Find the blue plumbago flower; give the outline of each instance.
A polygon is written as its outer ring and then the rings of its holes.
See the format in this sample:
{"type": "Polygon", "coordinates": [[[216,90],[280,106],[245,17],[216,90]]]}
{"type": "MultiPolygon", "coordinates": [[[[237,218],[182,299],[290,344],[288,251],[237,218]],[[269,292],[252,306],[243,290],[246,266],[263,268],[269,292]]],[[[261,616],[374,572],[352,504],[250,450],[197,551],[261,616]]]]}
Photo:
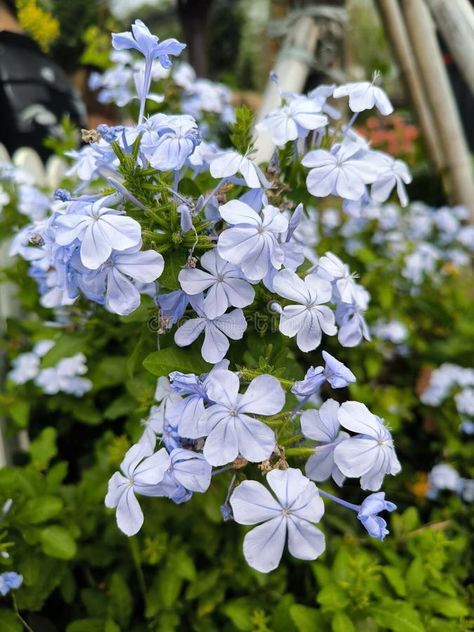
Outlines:
{"type": "Polygon", "coordinates": [[[385,500],[385,492],[379,492],[370,495],[363,501],[358,512],[357,516],[371,537],[381,540],[389,533],[386,521],[378,515],[381,511],[387,511],[392,512],[398,507],[393,503],[385,500]]]}
{"type": "Polygon", "coordinates": [[[181,43],[174,39],[168,39],[160,42],[157,36],[153,35],[141,20],[136,20],[131,27],[132,31],[112,34],[112,45],[117,50],[134,49],[140,52],[145,58],[145,67],[143,71],[143,77],[140,81],[140,88],[138,91],[140,98],[140,104],[139,123],[143,120],[146,99],[149,94],[152,75],[153,61],[158,58],[163,68],[169,68],[171,65],[170,55],[176,56],[180,54],[186,45],[181,43]]]}
{"type": "Polygon", "coordinates": [[[341,405],[338,414],[339,423],[346,429],[359,434],[342,441],[334,450],[334,461],[344,475],[348,477],[361,478],[361,488],[372,491],[379,491],[386,474],[396,475],[402,469],[395,453],[392,437],[380,418],[372,414],[364,404],[354,401],[348,401],[341,405]]]}
{"type": "Polygon", "coordinates": [[[154,486],[161,482],[170,464],[170,458],[165,448],[153,453],[154,446],[153,442],[144,442],[133,445],[127,452],[120,466],[121,472],[116,472],[109,481],[105,504],[109,508],[116,508],[116,518],[118,527],[128,536],[135,535],[140,529],[144,521],[143,513],[134,493],[144,494],[150,486],[154,486]]]}
{"type": "Polygon", "coordinates": [[[305,166],[310,168],[306,181],[308,191],[313,195],[319,197],[326,197],[330,195],[336,195],[349,200],[357,200],[363,196],[366,190],[366,185],[376,181],[379,173],[379,166],[372,154],[356,142],[346,140],[341,144],[335,145],[330,151],[319,149],[311,151],[305,155],[301,162],[305,166]]]}
{"type": "Polygon", "coordinates": [[[317,268],[318,275],[329,280],[334,283],[338,293],[336,298],[336,302],[342,302],[351,304],[358,300],[358,287],[353,274],[350,271],[349,266],[341,261],[341,259],[331,252],[326,252],[324,256],[320,257],[317,268]]]}
{"type": "Polygon", "coordinates": [[[196,439],[203,436],[204,429],[199,423],[204,416],[205,410],[204,404],[210,401],[207,392],[207,387],[215,372],[222,369],[228,369],[229,364],[229,360],[222,360],[213,367],[209,373],[201,376],[193,374],[184,374],[177,371],[170,373],[169,378],[171,382],[171,389],[175,394],[180,396],[180,401],[167,411],[167,417],[169,421],[177,427],[181,436],[192,439],[196,439]]]}
{"type": "Polygon", "coordinates": [[[341,112],[327,102],[328,98],[332,97],[334,89],[337,85],[333,84],[321,84],[308,93],[308,98],[316,102],[324,113],[328,115],[335,120],[339,120],[341,117],[341,112]]]}
{"type": "Polygon", "coordinates": [[[43,219],[46,215],[51,203],[50,199],[43,193],[35,187],[24,184],[19,186],[18,191],[18,211],[27,216],[33,221],[38,221],[43,219]]]}
{"type": "Polygon", "coordinates": [[[253,188],[259,188],[263,185],[269,185],[260,168],[250,159],[234,150],[227,150],[229,151],[219,152],[212,157],[209,162],[209,167],[211,175],[215,178],[227,178],[238,173],[242,175],[248,187],[253,188]]]}
{"type": "Polygon", "coordinates": [[[155,281],[162,274],[164,267],[164,261],[162,255],[152,250],[140,251],[139,246],[123,252],[113,252],[110,258],[97,270],[92,272],[85,269],[85,274],[79,274],[82,270],[78,269],[79,275],[77,282],[80,289],[92,300],[104,304],[108,311],[121,315],[126,315],[136,310],[140,304],[140,293],[133,281],[143,284],[155,281]]]}
{"type": "Polygon", "coordinates": [[[314,454],[308,459],[305,469],[306,474],[311,480],[322,481],[326,480],[331,476],[340,487],[346,478],[334,461],[334,450],[339,443],[350,437],[348,433],[340,430],[340,424],[338,419],[339,403],[332,399],[328,399],[318,410],[305,410],[301,416],[301,429],[306,438],[318,441],[314,454]]]}
{"type": "Polygon", "coordinates": [[[366,529],[370,536],[382,541],[389,532],[386,527],[387,525],[386,521],[377,515],[382,511],[393,511],[398,507],[393,503],[385,500],[385,492],[380,492],[371,494],[363,501],[361,505],[356,505],[348,502],[320,489],[321,494],[347,508],[357,512],[357,517],[366,529]]]}
{"type": "Polygon", "coordinates": [[[113,250],[122,251],[138,246],[141,242],[141,228],[139,223],[121,212],[106,206],[111,198],[107,197],[91,201],[87,199],[83,201],[79,200],[70,204],[68,213],[57,217],[54,223],[56,230],[56,241],[59,245],[66,246],[78,240],[80,241],[80,254],[82,265],[92,270],[97,270],[110,256],[113,250]]]}
{"type": "Polygon", "coordinates": [[[268,375],[259,376],[252,380],[244,394],[239,393],[240,382],[237,374],[227,370],[217,370],[209,379],[206,391],[209,399],[213,403],[206,411],[204,417],[200,420],[201,436],[207,436],[203,452],[207,461],[216,466],[233,462],[239,455],[252,462],[260,462],[270,457],[275,446],[275,434],[269,427],[248,414],[273,415],[281,411],[285,401],[285,394],[277,379],[268,375]]]}
{"type": "Polygon", "coordinates": [[[298,347],[305,352],[313,350],[319,346],[323,332],[329,335],[335,335],[337,331],[334,312],[324,304],[331,300],[332,290],[331,284],[313,274],[307,275],[303,280],[295,273],[288,270],[283,270],[276,275],[273,284],[274,290],[281,296],[295,303],[284,307],[281,311],[279,329],[284,335],[291,337],[295,336],[298,347]]]}
{"type": "Polygon", "coordinates": [[[351,383],[355,383],[356,379],[355,375],[343,363],[339,361],[326,351],[322,351],[322,356],[325,361],[324,376],[331,386],[333,388],[343,388],[347,386],[351,383]]]}
{"type": "MultiPolygon", "coordinates": [[[[151,166],[161,171],[176,170],[181,168],[189,157],[194,151],[195,147],[201,142],[197,127],[197,123],[193,117],[186,115],[167,116],[163,114],[156,114],[155,120],[158,127],[158,139],[152,146],[148,146],[141,143],[144,153],[147,157],[151,166]]],[[[149,125],[154,117],[148,120],[149,125]]]]}
{"type": "Polygon", "coordinates": [[[345,347],[354,347],[361,343],[362,339],[371,340],[371,336],[363,315],[366,308],[344,303],[340,303],[336,309],[336,320],[339,326],[338,339],[339,343],[345,347]]]}
{"type": "Polygon", "coordinates": [[[10,590],[16,590],[22,585],[23,581],[23,576],[13,571],[8,572],[4,572],[0,574],[0,593],[2,596],[6,596],[10,590]]]}
{"type": "Polygon", "coordinates": [[[204,340],[201,349],[201,353],[204,360],[212,364],[216,364],[224,358],[230,346],[229,339],[238,340],[242,338],[247,326],[244,314],[241,309],[235,309],[228,313],[212,319],[207,316],[204,310],[204,299],[202,295],[190,297],[190,302],[199,317],[188,320],[175,332],[174,339],[177,345],[181,347],[191,345],[204,331],[204,340]]]}
{"type": "Polygon", "coordinates": [[[181,319],[185,312],[189,302],[189,296],[184,292],[180,290],[176,290],[167,294],[161,294],[155,299],[160,308],[160,313],[162,324],[162,329],[166,330],[170,328],[181,319]]]}
{"type": "Polygon", "coordinates": [[[210,484],[212,475],[212,468],[202,455],[192,451],[177,447],[170,450],[169,461],[169,466],[164,475],[162,480],[156,485],[148,485],[140,489],[140,494],[155,497],[166,497],[178,504],[186,502],[191,498],[193,492],[204,493],[208,488],[210,484]]]}
{"type": "Polygon", "coordinates": [[[187,490],[193,492],[204,493],[209,488],[212,475],[212,467],[206,460],[203,455],[189,450],[179,448],[171,451],[170,455],[171,463],[168,472],[172,478],[173,478],[187,490]]]}
{"type": "Polygon", "coordinates": [[[366,82],[352,82],[335,88],[333,92],[333,97],[337,98],[349,96],[349,107],[352,111],[357,113],[367,109],[372,109],[375,105],[382,115],[390,115],[393,111],[393,107],[384,91],[372,82],[364,81],[366,82]]]}
{"type": "Polygon", "coordinates": [[[184,268],[179,274],[179,281],[184,291],[191,296],[208,290],[203,302],[204,313],[210,318],[215,318],[222,315],[231,306],[242,308],[248,306],[253,302],[255,295],[254,289],[242,276],[240,268],[223,260],[214,249],[205,253],[201,259],[201,264],[204,270],[200,270],[196,268],[184,268]]]}
{"type": "Polygon", "coordinates": [[[324,350],[322,354],[325,361],[325,366],[310,367],[306,373],[304,380],[295,382],[291,390],[293,394],[306,400],[318,391],[322,384],[327,380],[332,388],[345,388],[348,384],[356,382],[356,378],[352,372],[341,362],[324,350]]]}
{"type": "Polygon", "coordinates": [[[324,368],[322,365],[317,367],[310,367],[307,371],[303,380],[295,382],[291,389],[291,392],[298,397],[302,398],[306,401],[319,390],[322,385],[326,380],[324,373],[324,368]]]}
{"type": "Polygon", "coordinates": [[[28,352],[19,355],[13,360],[11,369],[7,376],[13,382],[18,385],[24,384],[37,376],[39,372],[40,362],[40,357],[36,354],[32,352],[28,352]]]}
{"type": "Polygon", "coordinates": [[[131,32],[112,33],[112,45],[116,50],[133,49],[138,51],[148,59],[152,60],[158,58],[164,68],[168,68],[172,65],[168,55],[178,56],[186,46],[174,39],[169,39],[159,42],[159,38],[151,33],[148,28],[141,20],[137,19],[131,27],[131,32]]]}
{"type": "Polygon", "coordinates": [[[447,490],[455,492],[459,491],[461,480],[462,480],[460,475],[454,467],[446,463],[441,463],[433,467],[428,477],[428,487],[427,496],[432,499],[436,498],[441,490],[447,490]]]}
{"type": "Polygon", "coordinates": [[[264,119],[255,126],[258,131],[265,131],[270,133],[273,143],[278,146],[284,146],[287,142],[306,137],[310,130],[315,130],[325,127],[328,123],[328,119],[325,115],[321,114],[321,107],[317,101],[303,96],[298,96],[287,99],[286,103],[266,115],[264,119]]]}
{"type": "Polygon", "coordinates": [[[267,481],[275,496],[270,493],[262,484],[255,481],[244,481],[235,490],[230,499],[235,521],[240,524],[257,526],[245,535],[243,549],[246,561],[253,568],[263,573],[267,573],[277,568],[281,559],[288,534],[288,547],[291,554],[298,559],[313,560],[319,557],[325,550],[325,539],[323,533],[313,524],[319,522],[324,512],[324,504],[319,495],[317,487],[298,470],[292,468],[285,470],[273,470],[267,476],[267,481]]]}
{"type": "Polygon", "coordinates": [[[150,413],[146,422],[146,426],[151,428],[156,434],[162,434],[163,432],[165,420],[170,411],[175,406],[181,402],[181,396],[176,393],[174,389],[171,387],[169,379],[163,376],[158,378],[157,385],[155,392],[155,399],[159,404],[152,406],[150,413]]]}
{"type": "Polygon", "coordinates": [[[408,198],[404,184],[408,184],[413,180],[405,161],[397,160],[386,154],[380,153],[380,171],[376,181],[372,184],[371,191],[371,196],[373,200],[380,203],[386,201],[395,187],[402,207],[408,206],[408,198]]]}
{"type": "Polygon", "coordinates": [[[45,394],[51,395],[62,392],[79,397],[92,388],[92,382],[88,379],[79,377],[87,373],[86,357],[83,353],[79,353],[71,357],[61,359],[55,367],[43,369],[39,372],[35,379],[35,384],[41,388],[45,394]]]}

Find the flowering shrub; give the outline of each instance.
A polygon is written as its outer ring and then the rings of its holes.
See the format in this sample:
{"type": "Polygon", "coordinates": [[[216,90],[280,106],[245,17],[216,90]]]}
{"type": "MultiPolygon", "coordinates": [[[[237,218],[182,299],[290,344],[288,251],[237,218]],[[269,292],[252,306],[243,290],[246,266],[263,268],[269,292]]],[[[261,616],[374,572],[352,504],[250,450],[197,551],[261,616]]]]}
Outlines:
{"type": "MultiPolygon", "coordinates": [[[[395,228],[384,224],[384,206],[394,188],[405,206],[410,175],[405,164],[371,148],[352,128],[358,112],[375,106],[384,116],[393,110],[383,90],[370,82],[318,88],[307,95],[282,94],[282,104],[259,124],[279,148],[265,170],[252,160],[252,117],[247,109],[237,109],[230,136],[233,148],[220,149],[191,113],[145,115],[153,78],[184,46],[175,40],[158,41],[138,19],[130,32],[114,34],[112,42],[135,85],[139,106],[137,125],[101,126],[87,134],[89,144],[69,155],[73,160],[63,187],[51,199],[31,188],[23,204],[19,172],[5,168],[4,230],[16,229],[9,252],[18,256],[8,275],[16,280],[23,305],[40,317],[10,325],[12,366],[2,406],[16,429],[29,425],[32,436],[28,465],[0,470],[1,490],[14,501],[5,517],[9,561],[24,580],[13,602],[22,610],[37,612],[57,592],[70,612],[56,615],[70,632],[95,629],[141,629],[144,617],[156,629],[222,629],[259,630],[351,629],[369,620],[382,629],[445,629],[467,615],[462,584],[466,570],[453,573],[440,602],[439,574],[451,571],[464,548],[462,529],[451,540],[442,530],[422,528],[415,508],[391,516],[396,544],[379,545],[389,531],[385,516],[397,508],[381,489],[383,483],[408,505],[394,477],[401,469],[391,432],[411,420],[418,402],[409,381],[388,383],[382,365],[413,360],[411,374],[420,368],[416,357],[419,322],[404,325],[410,311],[402,306],[423,296],[426,278],[445,263],[439,249],[427,268],[423,255],[409,265],[413,236],[403,233],[399,248],[389,249],[395,228]],[[316,579],[318,608],[291,588],[293,562],[286,562],[285,546],[293,558],[314,562],[309,566],[316,579]],[[326,100],[331,96],[347,99],[354,116],[346,126],[326,100]],[[252,526],[243,538],[243,555],[251,569],[239,564],[239,531],[222,521],[252,526]],[[317,211],[313,206],[329,196],[342,198],[341,209],[317,211]],[[30,380],[52,397],[27,400],[30,380]],[[370,295],[375,302],[372,318],[383,339],[370,341],[370,295]],[[347,519],[347,510],[356,512],[359,528],[347,519]],[[138,65],[128,56],[131,49],[143,56],[138,65]],[[74,569],[86,568],[87,582],[77,577],[74,569]],[[47,411],[47,424],[36,418],[39,410],[47,411]],[[139,597],[128,587],[138,577],[139,597]],[[261,599],[254,598],[255,582],[262,590],[261,599]],[[360,525],[375,542],[367,545],[360,525]],[[353,589],[361,602],[351,606],[353,589]]],[[[127,81],[112,80],[109,72],[97,82],[115,100],[127,81]]],[[[192,114],[202,114],[208,93],[195,91],[192,114]]],[[[410,434],[398,433],[403,455],[410,459],[410,434]]],[[[467,497],[452,497],[461,513],[467,497]]],[[[465,265],[460,256],[449,259],[451,266],[465,265]]],[[[6,622],[16,626],[8,611],[0,612],[6,622]]],[[[450,238],[459,241],[460,223],[450,238]]]]}

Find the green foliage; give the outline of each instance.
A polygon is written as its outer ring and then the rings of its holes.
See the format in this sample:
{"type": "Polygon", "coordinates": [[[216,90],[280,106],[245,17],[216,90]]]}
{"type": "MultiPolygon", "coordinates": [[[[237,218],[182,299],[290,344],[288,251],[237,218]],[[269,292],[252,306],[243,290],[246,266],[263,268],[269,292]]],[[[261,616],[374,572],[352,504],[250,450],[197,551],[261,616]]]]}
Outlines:
{"type": "Polygon", "coordinates": [[[230,141],[237,151],[243,155],[245,155],[251,152],[253,148],[252,141],[253,130],[254,114],[246,105],[242,105],[235,109],[235,123],[231,126],[230,137],[230,141]]]}

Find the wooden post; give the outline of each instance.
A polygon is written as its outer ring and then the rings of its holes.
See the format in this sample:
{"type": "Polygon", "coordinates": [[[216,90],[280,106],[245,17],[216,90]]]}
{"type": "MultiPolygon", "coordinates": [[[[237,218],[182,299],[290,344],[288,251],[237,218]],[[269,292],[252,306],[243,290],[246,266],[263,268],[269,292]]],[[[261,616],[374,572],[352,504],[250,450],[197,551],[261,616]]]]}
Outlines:
{"type": "Polygon", "coordinates": [[[452,55],[460,72],[463,76],[473,95],[474,95],[474,9],[468,0],[427,0],[436,24],[444,39],[445,43],[452,55]]]}
{"type": "Polygon", "coordinates": [[[464,205],[470,209],[472,222],[474,222],[474,183],[469,154],[460,119],[436,35],[435,28],[428,8],[423,0],[401,0],[405,21],[420,73],[419,78],[423,85],[431,106],[433,117],[436,123],[443,150],[446,157],[446,168],[449,179],[449,189],[448,194],[452,203],[464,205]]]}
{"type": "MultiPolygon", "coordinates": [[[[274,69],[278,76],[280,91],[298,92],[302,91],[309,73],[312,57],[316,48],[318,31],[314,18],[306,16],[300,16],[289,29],[277,59],[274,69]]],[[[278,106],[280,102],[280,97],[278,88],[273,81],[269,80],[262,99],[262,104],[255,120],[259,121],[267,114],[278,106]]],[[[259,163],[269,161],[274,151],[274,146],[269,135],[265,133],[258,133],[255,142],[256,151],[255,160],[259,163]]]]}
{"type": "Polygon", "coordinates": [[[403,77],[419,123],[429,158],[439,173],[443,172],[445,161],[434,120],[422,85],[419,79],[419,73],[399,4],[394,0],[380,0],[375,4],[378,8],[386,33],[403,77]]]}

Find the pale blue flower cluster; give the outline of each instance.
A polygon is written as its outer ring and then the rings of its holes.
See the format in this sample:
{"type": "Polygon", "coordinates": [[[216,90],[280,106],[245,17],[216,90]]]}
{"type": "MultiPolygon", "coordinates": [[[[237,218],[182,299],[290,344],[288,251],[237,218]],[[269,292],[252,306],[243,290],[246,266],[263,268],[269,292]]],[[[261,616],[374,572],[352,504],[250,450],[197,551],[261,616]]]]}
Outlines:
{"type": "MultiPolygon", "coordinates": [[[[323,350],[324,366],[313,367],[290,389],[300,402],[292,412],[280,380],[273,375],[230,370],[227,355],[232,341],[242,340],[262,294],[278,317],[279,333],[294,339],[303,354],[321,346],[324,336],[335,336],[342,346],[351,347],[371,338],[364,317],[370,298],[343,260],[330,251],[317,258],[304,228],[313,217],[300,205],[283,210],[271,203],[272,186],[249,150],[224,149],[202,141],[201,127],[193,116],[205,112],[211,88],[190,78],[182,68],[175,75],[187,91],[185,114],[146,114],[146,100],[162,98],[150,93],[152,80],[171,67],[170,55],[178,55],[185,46],[174,40],[159,41],[139,19],[128,32],[112,35],[119,67],[94,80],[104,100],[130,101],[127,85],[132,77],[140,107],[137,125],[98,128],[89,145],[69,155],[74,160],[67,176],[81,182],[75,191],[57,190],[54,202],[15,238],[11,251],[30,261],[30,274],[37,280],[44,306],[54,307],[71,304],[81,295],[121,316],[137,310],[143,292],[153,296],[160,310],[159,335],[174,327],[174,342],[178,347],[198,346],[205,361],[215,366],[204,376],[174,372],[158,380],[155,405],[151,409],[141,438],[127,451],[118,471],[110,479],[105,505],[116,510],[117,526],[130,537],[140,530],[144,519],[138,496],[166,497],[178,504],[208,490],[215,475],[257,463],[271,491],[263,483],[246,480],[230,484],[223,514],[242,524],[257,525],[244,538],[244,555],[251,566],[264,573],[278,567],[286,541],[290,554],[301,559],[316,559],[324,550],[326,541],[316,525],[325,511],[316,483],[332,478],[341,486],[346,477],[358,478],[362,489],[378,492],[386,475],[396,475],[400,469],[391,434],[382,421],[359,402],[326,400],[318,410],[304,407],[314,402],[322,383],[341,390],[356,381],[351,369],[323,350]],[[171,203],[178,219],[171,241],[193,240],[177,277],[180,289],[163,293],[158,283],[166,262],[157,249],[142,250],[142,226],[149,244],[164,243],[165,228],[147,219],[154,213],[160,221],[171,203]],[[149,182],[159,212],[148,208],[128,190],[118,155],[124,156],[149,182]],[[279,432],[282,427],[293,428],[297,450],[310,455],[305,474],[288,466],[279,432]],[[194,200],[181,183],[203,173],[217,180],[213,189],[194,200]],[[233,185],[232,199],[221,200],[228,184],[233,185]],[[136,65],[129,50],[140,52],[143,59],[136,65]],[[206,252],[198,260],[194,250],[206,252]]],[[[330,120],[340,117],[326,99],[347,95],[354,113],[375,106],[385,115],[392,109],[382,89],[365,82],[339,87],[323,85],[307,95],[282,94],[282,106],[261,122],[258,128],[269,131],[278,147],[293,142],[295,159],[308,168],[307,189],[315,196],[339,195],[348,203],[361,205],[372,199],[386,199],[395,186],[404,202],[404,184],[411,179],[404,165],[370,149],[350,125],[334,128],[330,120]]],[[[64,379],[84,373],[83,357],[63,359],[54,369],[40,369],[40,359],[20,359],[9,376],[15,381],[34,379],[48,393],[64,391],[64,379]]],[[[378,514],[396,508],[377,492],[358,505],[349,504],[371,536],[382,539],[387,534],[386,523],[378,514]]],[[[228,116],[216,91],[216,112],[228,116]]]]}
{"type": "Polygon", "coordinates": [[[81,377],[87,373],[86,358],[82,352],[70,357],[63,358],[53,367],[41,368],[41,360],[54,346],[54,340],[42,340],[33,347],[32,351],[18,355],[13,361],[11,370],[7,375],[8,379],[19,385],[32,381],[47,395],[53,395],[61,392],[77,397],[81,397],[92,388],[92,383],[89,379],[81,377]]]}
{"type": "MultiPolygon", "coordinates": [[[[228,361],[223,360],[208,374],[200,376],[175,372],[158,380],[155,396],[157,404],[152,407],[142,437],[126,454],[118,472],[111,477],[105,502],[107,507],[115,508],[118,527],[130,537],[139,531],[145,519],[136,495],[166,497],[177,503],[187,502],[195,492],[204,493],[209,488],[213,476],[246,463],[269,463],[278,446],[274,430],[260,418],[278,415],[285,406],[285,392],[277,379],[269,375],[260,375],[251,380],[245,390],[241,387],[239,374],[228,370],[228,361]],[[157,439],[162,446],[155,452],[157,439]]],[[[332,476],[340,486],[346,477],[361,478],[361,489],[379,490],[386,474],[398,474],[400,468],[389,429],[361,403],[350,401],[340,405],[330,398],[317,410],[305,410],[301,416],[301,431],[310,442],[304,446],[314,446],[314,455],[307,461],[305,477],[299,469],[271,469],[266,478],[275,499],[261,482],[245,481],[229,492],[228,505],[224,505],[224,518],[243,524],[259,525],[244,538],[244,555],[250,565],[263,573],[278,567],[287,538],[290,554],[301,559],[316,559],[325,549],[324,537],[315,525],[324,514],[324,506],[314,481],[323,481],[332,476]]],[[[370,494],[359,507],[321,491],[324,495],[357,512],[358,517],[372,537],[383,539],[388,532],[385,521],[377,515],[383,510],[394,511],[395,505],[385,500],[383,493],[370,494]]],[[[337,389],[355,380],[354,375],[342,364],[326,353],[325,378],[337,389]]],[[[296,388],[301,392],[301,381],[296,388]]]]}
{"type": "Polygon", "coordinates": [[[402,206],[407,206],[408,200],[404,185],[411,182],[411,176],[405,163],[379,151],[372,150],[364,139],[351,128],[359,112],[376,107],[383,116],[393,113],[393,108],[384,91],[372,82],[357,82],[339,86],[320,86],[307,95],[299,95],[288,93],[281,93],[281,105],[266,116],[257,126],[258,131],[270,134],[273,142],[279,147],[294,141],[296,151],[305,154],[301,162],[309,170],[306,181],[308,192],[317,197],[338,196],[350,203],[366,204],[372,201],[385,202],[395,187],[402,206]],[[331,133],[333,129],[327,115],[338,120],[338,115],[326,101],[331,96],[335,98],[349,96],[349,107],[354,114],[349,124],[345,127],[341,138],[328,149],[321,149],[322,140],[327,132],[331,133]],[[370,194],[367,185],[371,185],[370,194]]]}

